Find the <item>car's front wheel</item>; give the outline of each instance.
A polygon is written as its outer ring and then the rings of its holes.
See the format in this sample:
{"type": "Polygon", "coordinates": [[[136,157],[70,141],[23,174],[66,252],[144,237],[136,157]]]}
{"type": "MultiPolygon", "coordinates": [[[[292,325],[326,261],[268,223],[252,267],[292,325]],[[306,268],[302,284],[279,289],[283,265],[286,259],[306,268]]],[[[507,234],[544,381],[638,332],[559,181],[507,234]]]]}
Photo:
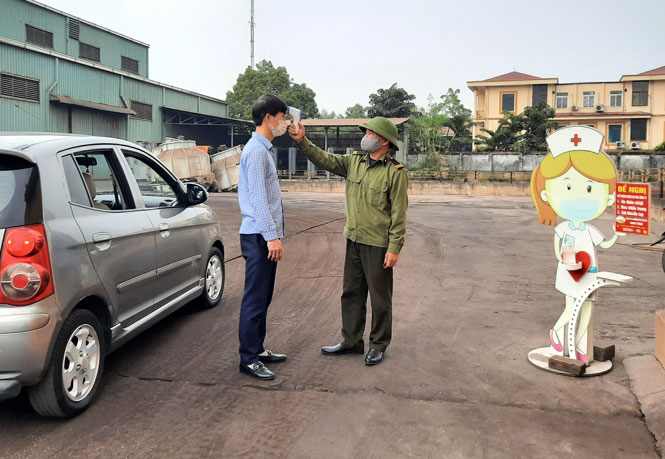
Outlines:
{"type": "Polygon", "coordinates": [[[201,295],[198,302],[199,307],[203,309],[209,309],[218,305],[221,300],[225,283],[225,271],[224,258],[222,253],[217,247],[213,247],[206,263],[204,275],[204,290],[201,295]]]}
{"type": "Polygon", "coordinates": [[[77,415],[88,407],[96,394],[103,372],[105,349],[103,330],[98,318],[88,310],[80,309],[74,311],[65,321],[55,343],[51,359],[44,378],[36,385],[29,388],[29,397],[32,407],[41,415],[53,417],[69,417],[77,415]]]}

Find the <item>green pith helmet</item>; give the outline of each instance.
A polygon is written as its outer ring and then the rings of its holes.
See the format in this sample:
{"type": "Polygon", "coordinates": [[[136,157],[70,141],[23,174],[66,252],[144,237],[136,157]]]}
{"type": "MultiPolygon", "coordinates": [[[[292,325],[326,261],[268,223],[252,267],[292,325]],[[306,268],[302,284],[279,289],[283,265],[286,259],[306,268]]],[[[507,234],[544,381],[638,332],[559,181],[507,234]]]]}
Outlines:
{"type": "Polygon", "coordinates": [[[394,123],[388,119],[383,117],[374,117],[367,123],[360,125],[359,127],[363,132],[368,129],[378,134],[389,141],[392,147],[395,151],[399,150],[397,143],[398,130],[394,123]]]}

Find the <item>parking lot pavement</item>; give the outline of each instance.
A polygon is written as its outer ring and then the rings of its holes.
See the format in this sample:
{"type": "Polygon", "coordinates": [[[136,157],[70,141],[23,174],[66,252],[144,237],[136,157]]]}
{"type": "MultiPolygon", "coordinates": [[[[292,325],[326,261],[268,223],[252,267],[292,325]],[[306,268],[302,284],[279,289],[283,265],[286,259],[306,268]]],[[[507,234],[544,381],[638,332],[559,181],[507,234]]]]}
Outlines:
{"type": "MultiPolygon", "coordinates": [[[[548,344],[548,330],[561,312],[564,298],[554,289],[555,263],[552,247],[553,228],[540,225],[529,199],[437,196],[412,196],[406,244],[395,272],[393,341],[381,366],[365,367],[362,356],[323,357],[318,348],[339,341],[339,300],[343,262],[343,194],[284,193],[288,237],[284,244],[285,256],[278,269],[276,291],[269,315],[267,348],[289,354],[288,362],[271,366],[278,378],[263,383],[238,373],[237,326],[244,271],[237,234],[240,218],[235,194],[211,195],[209,202],[219,216],[225,237],[227,277],[223,303],[213,311],[179,311],[108,357],[104,385],[95,404],[80,417],[65,422],[42,419],[33,414],[25,396],[0,403],[0,457],[43,457],[85,453],[86,457],[397,457],[604,457],[658,457],[657,447],[642,415],[621,360],[653,352],[653,312],[663,307],[664,276],[659,253],[637,251],[624,244],[598,252],[600,269],[635,276],[635,282],[624,287],[600,291],[595,313],[596,343],[616,345],[615,368],[607,375],[585,379],[557,376],[534,368],[525,359],[529,350],[548,344]]],[[[611,233],[611,216],[605,215],[596,224],[608,237],[611,233]]]]}

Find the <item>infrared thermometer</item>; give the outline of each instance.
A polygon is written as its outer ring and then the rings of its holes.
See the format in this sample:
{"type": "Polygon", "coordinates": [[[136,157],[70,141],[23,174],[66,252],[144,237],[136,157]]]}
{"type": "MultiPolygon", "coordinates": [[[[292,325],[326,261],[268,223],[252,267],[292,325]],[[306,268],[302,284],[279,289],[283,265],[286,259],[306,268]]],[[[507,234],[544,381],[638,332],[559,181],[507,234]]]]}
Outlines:
{"type": "Polygon", "coordinates": [[[292,118],[293,126],[294,124],[296,135],[299,131],[299,124],[301,120],[302,116],[302,111],[297,108],[288,106],[288,112],[287,112],[292,118]]]}

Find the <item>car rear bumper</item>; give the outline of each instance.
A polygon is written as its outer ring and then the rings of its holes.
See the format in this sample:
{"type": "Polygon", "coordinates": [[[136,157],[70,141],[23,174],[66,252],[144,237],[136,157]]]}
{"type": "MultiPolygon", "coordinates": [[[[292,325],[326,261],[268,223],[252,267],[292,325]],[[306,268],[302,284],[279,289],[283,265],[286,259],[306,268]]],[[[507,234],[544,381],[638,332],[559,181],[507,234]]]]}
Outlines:
{"type": "Polygon", "coordinates": [[[38,383],[41,378],[46,367],[52,342],[59,316],[52,316],[60,312],[55,304],[55,294],[39,302],[29,306],[21,307],[12,307],[0,305],[0,399],[16,396],[21,387],[38,383]]]}
{"type": "Polygon", "coordinates": [[[21,385],[19,381],[13,380],[0,380],[0,401],[6,399],[15,397],[19,395],[21,389],[21,385]]]}

